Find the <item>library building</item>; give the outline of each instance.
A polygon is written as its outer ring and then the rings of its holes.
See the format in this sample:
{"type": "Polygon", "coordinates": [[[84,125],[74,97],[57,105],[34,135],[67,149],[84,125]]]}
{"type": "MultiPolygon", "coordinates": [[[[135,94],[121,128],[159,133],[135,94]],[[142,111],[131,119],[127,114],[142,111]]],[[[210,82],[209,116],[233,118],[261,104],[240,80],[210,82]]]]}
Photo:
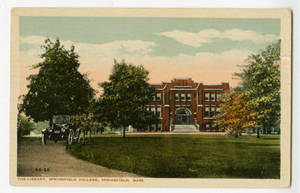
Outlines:
{"type": "Polygon", "coordinates": [[[146,106],[146,108],[156,114],[159,118],[159,125],[154,125],[152,129],[158,131],[181,132],[199,132],[197,131],[217,132],[222,130],[216,127],[214,123],[216,119],[216,115],[220,112],[220,99],[224,93],[229,92],[229,83],[224,83],[217,85],[206,85],[202,83],[198,83],[189,78],[176,78],[169,82],[163,82],[160,84],[155,84],[151,85],[155,90],[155,94],[150,104],[146,106]]]}

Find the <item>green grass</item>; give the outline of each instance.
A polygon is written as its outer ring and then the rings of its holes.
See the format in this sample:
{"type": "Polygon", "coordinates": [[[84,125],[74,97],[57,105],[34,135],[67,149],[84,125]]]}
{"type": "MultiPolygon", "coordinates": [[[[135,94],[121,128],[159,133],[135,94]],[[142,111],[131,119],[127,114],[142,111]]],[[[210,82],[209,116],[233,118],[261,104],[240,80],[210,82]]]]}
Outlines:
{"type": "Polygon", "coordinates": [[[126,138],[116,137],[98,137],[94,139],[93,143],[84,145],[77,144],[68,149],[68,152],[78,158],[92,162],[106,167],[134,173],[147,177],[208,178],[280,178],[280,138],[275,136],[258,139],[253,136],[244,136],[237,138],[227,136],[197,135],[146,135],[142,136],[127,136],[126,138]]]}

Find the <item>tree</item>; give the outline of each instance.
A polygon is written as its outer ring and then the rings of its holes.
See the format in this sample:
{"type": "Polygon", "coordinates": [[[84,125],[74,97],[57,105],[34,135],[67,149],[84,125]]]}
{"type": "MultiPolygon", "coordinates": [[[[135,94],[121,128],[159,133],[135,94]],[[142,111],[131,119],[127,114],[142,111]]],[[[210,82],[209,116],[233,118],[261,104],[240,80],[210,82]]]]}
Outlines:
{"type": "Polygon", "coordinates": [[[236,137],[238,137],[244,131],[252,127],[256,124],[255,120],[257,115],[246,102],[245,100],[245,96],[240,92],[236,91],[232,91],[226,95],[220,105],[220,114],[217,115],[217,119],[216,123],[218,127],[223,128],[224,128],[227,133],[236,137]]]}
{"type": "Polygon", "coordinates": [[[250,55],[248,59],[248,63],[242,69],[241,73],[234,74],[241,79],[241,84],[239,89],[245,97],[246,102],[250,105],[257,114],[257,126],[258,124],[257,133],[259,138],[259,131],[262,126],[264,133],[269,133],[272,127],[276,127],[276,124],[279,124],[280,120],[280,40],[278,42],[268,46],[265,50],[258,54],[254,54],[250,55]]]}
{"type": "Polygon", "coordinates": [[[82,114],[74,115],[71,117],[71,121],[73,125],[77,128],[81,128],[82,142],[84,145],[86,141],[86,134],[89,134],[89,140],[91,140],[91,134],[93,129],[94,131],[95,124],[93,123],[95,123],[93,119],[93,113],[84,114],[86,113],[82,114]]]}
{"type": "Polygon", "coordinates": [[[34,124],[28,120],[28,119],[23,116],[19,114],[18,113],[17,126],[17,138],[19,142],[22,136],[23,137],[25,135],[29,135],[30,133],[34,128],[34,124]]]}
{"type": "Polygon", "coordinates": [[[50,125],[52,125],[52,115],[65,114],[72,115],[86,112],[91,100],[93,99],[94,91],[91,87],[86,74],[81,74],[78,70],[80,64],[78,59],[79,57],[77,53],[74,52],[75,48],[73,45],[69,51],[60,43],[59,38],[54,42],[46,38],[45,43],[41,48],[45,51],[41,55],[42,62],[32,66],[34,69],[38,69],[38,74],[32,74],[27,79],[29,82],[27,94],[23,96],[23,104],[20,105],[20,111],[25,113],[28,116],[34,119],[34,121],[40,121],[49,120],[50,125]]]}
{"type": "Polygon", "coordinates": [[[159,123],[158,118],[158,116],[153,113],[155,112],[147,111],[146,110],[136,115],[136,121],[131,125],[139,131],[145,131],[145,128],[152,127],[153,124],[155,124],[157,129],[157,124],[159,123]]]}
{"type": "Polygon", "coordinates": [[[130,64],[126,64],[124,60],[119,64],[115,59],[112,73],[109,78],[109,81],[104,82],[99,84],[103,89],[103,93],[98,102],[98,113],[97,117],[102,117],[101,120],[108,123],[113,127],[117,128],[122,127],[123,131],[123,137],[125,137],[126,127],[130,126],[140,126],[147,122],[148,116],[143,115],[149,115],[145,107],[151,100],[155,90],[151,88],[148,82],[149,78],[148,77],[149,72],[141,65],[139,66],[135,66],[130,64]]]}

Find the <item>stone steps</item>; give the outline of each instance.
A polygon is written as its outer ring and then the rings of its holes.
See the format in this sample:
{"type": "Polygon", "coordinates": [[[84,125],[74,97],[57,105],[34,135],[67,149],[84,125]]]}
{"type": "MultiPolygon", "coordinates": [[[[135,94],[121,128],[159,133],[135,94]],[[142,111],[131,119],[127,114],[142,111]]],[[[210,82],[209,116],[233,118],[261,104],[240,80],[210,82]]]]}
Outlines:
{"type": "Polygon", "coordinates": [[[171,132],[199,132],[196,127],[195,125],[174,125],[174,130],[171,132]]]}

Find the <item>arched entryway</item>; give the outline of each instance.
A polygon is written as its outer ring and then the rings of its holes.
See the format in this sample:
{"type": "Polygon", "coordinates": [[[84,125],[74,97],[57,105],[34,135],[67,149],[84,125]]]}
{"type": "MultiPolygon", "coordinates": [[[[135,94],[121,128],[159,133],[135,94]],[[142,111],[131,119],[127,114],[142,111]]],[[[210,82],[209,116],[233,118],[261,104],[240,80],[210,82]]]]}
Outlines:
{"type": "Polygon", "coordinates": [[[189,109],[185,108],[178,108],[175,113],[176,117],[176,123],[174,124],[181,125],[189,125],[191,121],[191,111],[189,109]]]}

